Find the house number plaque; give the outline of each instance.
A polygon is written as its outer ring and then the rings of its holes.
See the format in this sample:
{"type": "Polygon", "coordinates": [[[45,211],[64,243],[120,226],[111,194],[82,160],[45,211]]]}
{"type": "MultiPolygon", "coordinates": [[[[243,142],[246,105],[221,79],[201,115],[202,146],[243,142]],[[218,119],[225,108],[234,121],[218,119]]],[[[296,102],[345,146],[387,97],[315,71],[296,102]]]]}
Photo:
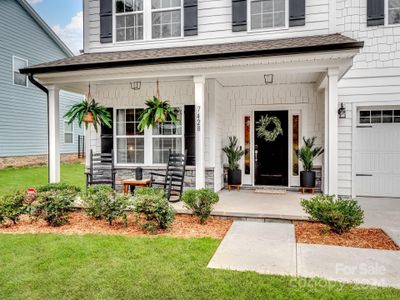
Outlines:
{"type": "Polygon", "coordinates": [[[201,122],[200,117],[200,113],[201,107],[199,106],[197,106],[196,111],[196,127],[197,131],[200,131],[201,129],[200,120],[201,122]]]}

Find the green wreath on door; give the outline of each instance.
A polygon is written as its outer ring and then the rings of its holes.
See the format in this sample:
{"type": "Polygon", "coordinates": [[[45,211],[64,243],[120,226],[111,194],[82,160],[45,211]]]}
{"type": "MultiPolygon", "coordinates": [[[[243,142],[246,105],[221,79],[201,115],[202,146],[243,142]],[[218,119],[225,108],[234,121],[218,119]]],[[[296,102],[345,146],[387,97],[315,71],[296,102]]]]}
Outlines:
{"type": "Polygon", "coordinates": [[[280,120],[275,116],[271,116],[265,115],[266,116],[261,116],[261,118],[256,123],[257,125],[256,129],[257,135],[259,138],[263,138],[266,142],[272,142],[276,140],[279,135],[283,135],[283,129],[282,129],[280,120]],[[273,130],[267,130],[267,128],[271,123],[275,126],[273,130]]]}

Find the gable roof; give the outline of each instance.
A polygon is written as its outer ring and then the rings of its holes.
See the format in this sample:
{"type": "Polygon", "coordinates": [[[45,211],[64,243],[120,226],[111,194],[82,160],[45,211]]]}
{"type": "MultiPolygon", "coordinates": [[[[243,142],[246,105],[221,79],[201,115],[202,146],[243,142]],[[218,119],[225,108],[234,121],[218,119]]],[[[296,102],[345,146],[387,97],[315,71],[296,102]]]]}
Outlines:
{"type": "Polygon", "coordinates": [[[68,57],[71,57],[75,55],[72,52],[66,45],[50,27],[39,15],[26,0],[17,0],[17,1],[28,13],[36,22],[50,37],[62,50],[68,57]]]}
{"type": "Polygon", "coordinates": [[[358,49],[363,47],[363,42],[358,41],[340,34],[329,34],[325,35],[310,36],[270,40],[265,40],[207,45],[151,49],[113,52],[91,53],[87,53],[77,56],[58,60],[33,66],[19,70],[26,74],[74,71],[107,68],[125,67],[132,66],[153,64],[196,61],[228,59],[263,56],[282,55],[286,55],[327,51],[334,51],[350,49],[358,49]]]}

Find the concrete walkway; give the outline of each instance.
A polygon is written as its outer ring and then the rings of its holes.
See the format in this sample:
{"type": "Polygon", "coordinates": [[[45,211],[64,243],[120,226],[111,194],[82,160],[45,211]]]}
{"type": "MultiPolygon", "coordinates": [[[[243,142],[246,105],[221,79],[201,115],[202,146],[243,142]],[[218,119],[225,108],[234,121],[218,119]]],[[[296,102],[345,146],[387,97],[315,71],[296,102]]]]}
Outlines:
{"type": "Polygon", "coordinates": [[[335,281],[388,286],[400,288],[400,251],[391,251],[319,245],[297,244],[295,240],[294,228],[293,224],[285,223],[264,223],[235,221],[207,267],[242,271],[253,271],[263,274],[272,274],[308,277],[319,277],[335,281]]]}

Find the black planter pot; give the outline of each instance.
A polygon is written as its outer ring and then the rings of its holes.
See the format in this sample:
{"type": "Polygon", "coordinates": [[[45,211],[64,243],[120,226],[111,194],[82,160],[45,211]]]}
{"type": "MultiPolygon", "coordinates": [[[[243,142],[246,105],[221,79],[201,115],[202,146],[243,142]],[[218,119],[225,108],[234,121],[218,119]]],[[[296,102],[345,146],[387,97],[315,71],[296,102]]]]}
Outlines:
{"type": "Polygon", "coordinates": [[[300,174],[300,186],[303,187],[310,188],[314,188],[316,184],[316,173],[313,171],[301,171],[300,174]]]}
{"type": "Polygon", "coordinates": [[[236,169],[238,170],[228,170],[228,184],[231,185],[241,185],[242,177],[242,173],[240,169],[236,169]]]}

